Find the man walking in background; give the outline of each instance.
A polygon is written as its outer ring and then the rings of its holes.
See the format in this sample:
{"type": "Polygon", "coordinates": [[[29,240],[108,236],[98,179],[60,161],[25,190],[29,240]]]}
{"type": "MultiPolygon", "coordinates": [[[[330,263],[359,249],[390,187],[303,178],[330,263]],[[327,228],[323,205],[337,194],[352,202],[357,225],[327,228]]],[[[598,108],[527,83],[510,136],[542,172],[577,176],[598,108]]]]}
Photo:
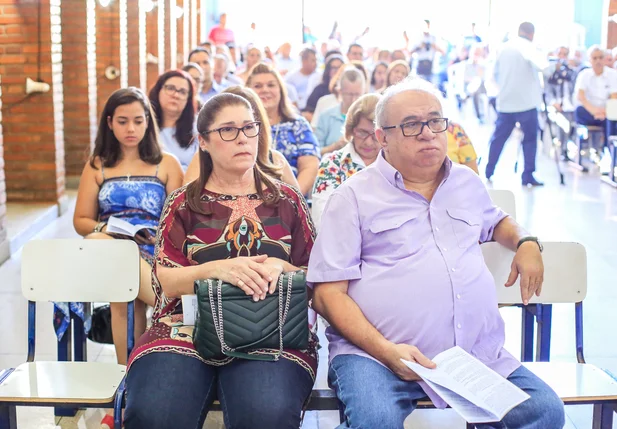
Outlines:
{"type": "Polygon", "coordinates": [[[542,102],[542,90],[539,73],[548,66],[547,62],[536,49],[532,43],[535,31],[533,24],[525,22],[519,26],[518,37],[512,39],[505,43],[498,55],[494,69],[494,77],[499,89],[496,101],[498,116],[490,143],[489,157],[485,173],[487,179],[491,179],[505,143],[510,136],[517,122],[520,124],[523,135],[522,146],[524,157],[524,170],[522,176],[522,184],[529,186],[544,186],[534,177],[538,132],[538,108],[542,102]]]}

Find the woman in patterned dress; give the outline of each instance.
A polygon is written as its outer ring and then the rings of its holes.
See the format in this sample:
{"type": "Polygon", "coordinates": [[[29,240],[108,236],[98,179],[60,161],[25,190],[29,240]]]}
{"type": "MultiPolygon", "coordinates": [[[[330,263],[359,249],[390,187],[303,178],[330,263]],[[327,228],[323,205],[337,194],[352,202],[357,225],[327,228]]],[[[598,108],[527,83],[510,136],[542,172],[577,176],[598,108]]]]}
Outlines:
{"type": "Polygon", "coordinates": [[[348,111],[344,127],[345,138],[348,143],[342,148],[328,154],[322,158],[312,193],[312,217],[317,229],[327,200],[337,187],[354,174],[374,162],[378,155],[381,147],[377,141],[374,132],[375,107],[382,95],[373,93],[362,96],[351,105],[348,111]]]}
{"type": "Polygon", "coordinates": [[[297,178],[302,194],[306,195],[310,192],[316,177],[320,156],[320,150],[317,140],[309,123],[301,116],[295,113],[288,99],[286,87],[279,73],[269,65],[261,63],[253,67],[247,79],[247,86],[255,91],[262,101],[269,119],[272,129],[274,147],[283,154],[291,166],[297,178]]]}
{"type": "MultiPolygon", "coordinates": [[[[184,326],[181,295],[194,294],[194,281],[213,277],[235,285],[256,301],[274,292],[279,274],[306,268],[314,239],[314,230],[304,197],[294,188],[264,174],[256,164],[260,127],[247,100],[235,94],[221,93],[206,102],[199,115],[200,178],[171,193],[164,208],[157,238],[153,279],[156,301],[153,325],[138,341],[129,361],[125,423],[126,429],[201,428],[214,398],[220,400],[227,429],[250,428],[296,429],[300,426],[301,410],[311,392],[316,372],[317,358],[314,313],[310,312],[310,335],[308,350],[285,349],[281,359],[273,362],[228,358],[220,360],[205,360],[196,352],[192,339],[193,326],[184,326]]],[[[250,353],[276,355],[277,349],[258,349],[250,353]]]]}
{"type": "MultiPolygon", "coordinates": [[[[166,196],[181,185],[183,176],[180,164],[172,155],[162,153],[158,139],[158,130],[149,101],[140,89],[132,87],[115,91],[109,98],[102,112],[93,153],[81,176],[74,216],[75,231],[87,239],[132,239],[139,245],[141,256],[141,282],[138,298],[135,302],[135,337],[142,335],[146,327],[146,305],[154,305],[154,292],[150,281],[154,248],[154,238],[166,196]],[[107,232],[107,223],[112,217],[137,225],[145,225],[145,229],[140,230],[134,237],[107,232]]],[[[112,329],[118,363],[127,364],[127,303],[111,303],[112,329]]],[[[113,419],[107,415],[105,424],[113,428],[113,419]]]]}

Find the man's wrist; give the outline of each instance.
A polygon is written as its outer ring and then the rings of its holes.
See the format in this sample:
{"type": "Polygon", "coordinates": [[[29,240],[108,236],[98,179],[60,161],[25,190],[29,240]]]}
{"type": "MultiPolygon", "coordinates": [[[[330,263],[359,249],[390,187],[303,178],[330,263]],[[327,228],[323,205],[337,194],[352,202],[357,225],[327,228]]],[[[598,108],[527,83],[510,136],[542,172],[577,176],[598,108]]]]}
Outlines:
{"type": "Polygon", "coordinates": [[[540,242],[538,238],[533,236],[528,236],[520,239],[517,244],[517,250],[523,245],[529,243],[528,245],[533,245],[537,246],[541,253],[543,250],[543,246],[540,242]]]}

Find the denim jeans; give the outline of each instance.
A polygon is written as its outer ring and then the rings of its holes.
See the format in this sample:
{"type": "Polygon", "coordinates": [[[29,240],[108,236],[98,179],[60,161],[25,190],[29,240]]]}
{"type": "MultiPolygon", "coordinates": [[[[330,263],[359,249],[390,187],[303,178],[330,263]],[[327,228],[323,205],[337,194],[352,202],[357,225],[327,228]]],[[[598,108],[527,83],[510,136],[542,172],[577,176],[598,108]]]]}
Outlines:
{"type": "MultiPolygon", "coordinates": [[[[427,396],[418,383],[401,380],[387,368],[368,358],[355,355],[339,355],[332,360],[329,370],[329,381],[343,407],[345,421],[338,428],[370,429],[379,427],[393,429],[403,428],[404,420],[416,409],[417,401],[427,396]]],[[[501,428],[516,429],[562,429],[565,423],[565,415],[563,403],[552,389],[522,365],[509,376],[508,380],[529,394],[531,398],[511,410],[504,418],[502,422],[476,425],[477,429],[501,428]]]]}
{"type": "Polygon", "coordinates": [[[226,429],[249,428],[253,429],[264,428],[299,429],[302,407],[312,390],[313,382],[308,372],[299,365],[285,359],[274,362],[253,361],[237,359],[227,365],[216,367],[208,365],[194,358],[174,353],[156,352],[147,355],[134,362],[127,375],[127,394],[124,427],[128,429],[167,429],[171,428],[202,429],[209,407],[217,397],[220,401],[226,429]]]}
{"type": "Polygon", "coordinates": [[[489,178],[493,175],[495,168],[506,142],[510,136],[517,122],[520,123],[521,129],[524,135],[523,139],[521,143],[524,157],[524,170],[522,176],[523,180],[533,179],[533,173],[535,170],[537,143],[539,126],[537,109],[532,109],[524,112],[508,113],[498,112],[498,116],[495,125],[495,129],[489,143],[489,151],[488,162],[486,168],[486,177],[489,178]]]}
{"type": "MultiPolygon", "coordinates": [[[[604,142],[604,146],[608,145],[609,137],[617,134],[617,122],[613,121],[609,121],[606,119],[602,120],[598,120],[593,117],[593,115],[582,106],[578,106],[575,111],[575,120],[577,123],[582,125],[599,126],[604,128],[604,134],[605,138],[604,142]]],[[[594,148],[601,151],[602,147],[598,147],[594,148]]]]}

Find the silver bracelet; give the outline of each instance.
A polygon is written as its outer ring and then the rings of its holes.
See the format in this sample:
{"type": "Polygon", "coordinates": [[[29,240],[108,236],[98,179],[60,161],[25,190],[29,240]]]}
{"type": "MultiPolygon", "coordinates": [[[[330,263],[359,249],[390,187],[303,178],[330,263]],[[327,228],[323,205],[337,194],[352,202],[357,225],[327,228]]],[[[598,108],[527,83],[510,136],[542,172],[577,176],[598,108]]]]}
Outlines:
{"type": "Polygon", "coordinates": [[[105,222],[99,222],[95,227],[93,231],[93,232],[98,233],[98,232],[102,232],[103,228],[108,224],[105,222]]]}

